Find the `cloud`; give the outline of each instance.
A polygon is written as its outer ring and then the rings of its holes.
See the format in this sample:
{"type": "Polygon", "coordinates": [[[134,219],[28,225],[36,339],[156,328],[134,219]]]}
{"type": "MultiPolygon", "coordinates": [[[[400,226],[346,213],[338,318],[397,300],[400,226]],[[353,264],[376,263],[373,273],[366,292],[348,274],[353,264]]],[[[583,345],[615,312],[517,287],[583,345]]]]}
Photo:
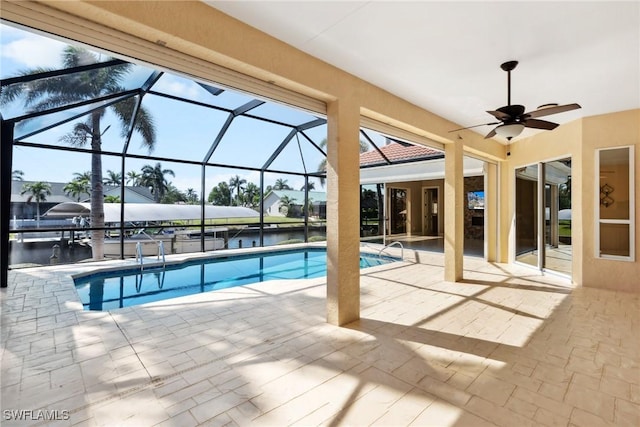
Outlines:
{"type": "Polygon", "coordinates": [[[154,90],[161,92],[167,92],[171,94],[179,95],[189,99],[198,100],[202,96],[201,90],[195,82],[189,81],[166,74],[154,85],[154,90]]]}
{"type": "MultiPolygon", "coordinates": [[[[55,66],[59,65],[62,51],[67,45],[56,40],[24,32],[20,32],[20,37],[7,43],[2,45],[0,55],[4,58],[9,59],[15,62],[17,67],[32,68],[40,66],[47,67],[55,66]]],[[[12,35],[19,35],[15,30],[8,32],[12,35]]],[[[1,29],[5,33],[6,27],[1,29]]]]}

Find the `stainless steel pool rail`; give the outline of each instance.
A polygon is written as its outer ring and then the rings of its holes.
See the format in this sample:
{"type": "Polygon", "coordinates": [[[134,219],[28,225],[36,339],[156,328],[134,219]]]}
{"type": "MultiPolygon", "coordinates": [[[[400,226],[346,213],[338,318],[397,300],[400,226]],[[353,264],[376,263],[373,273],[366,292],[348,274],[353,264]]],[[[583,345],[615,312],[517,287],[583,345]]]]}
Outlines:
{"type": "MultiPolygon", "coordinates": [[[[378,252],[378,257],[380,257],[384,251],[393,246],[399,246],[401,249],[401,260],[405,261],[404,260],[404,247],[401,242],[397,241],[396,241],[382,247],[378,252]]],[[[377,249],[378,246],[379,248],[379,244],[372,244],[365,242],[360,242],[360,246],[363,247],[373,248],[377,249]]]]}
{"type": "MultiPolygon", "coordinates": [[[[143,270],[144,268],[144,260],[142,252],[142,247],[141,242],[136,242],[136,263],[140,263],[140,269],[143,270]]],[[[166,262],[164,246],[164,241],[157,241],[158,247],[157,260],[159,261],[162,256],[162,264],[164,268],[166,266],[166,262]]]]}
{"type": "Polygon", "coordinates": [[[136,263],[140,262],[138,263],[140,264],[140,268],[142,271],[144,267],[143,264],[143,260],[141,243],[137,241],[136,246],[136,263]]]}
{"type": "Polygon", "coordinates": [[[161,256],[162,258],[163,267],[167,266],[166,265],[165,255],[164,246],[164,242],[162,241],[158,241],[158,253],[157,260],[159,260],[161,256]]]}
{"type": "Polygon", "coordinates": [[[380,249],[379,253],[378,251],[378,256],[381,256],[384,251],[391,247],[395,246],[399,246],[401,249],[401,260],[404,260],[404,247],[400,241],[396,241],[387,245],[380,249]]]}

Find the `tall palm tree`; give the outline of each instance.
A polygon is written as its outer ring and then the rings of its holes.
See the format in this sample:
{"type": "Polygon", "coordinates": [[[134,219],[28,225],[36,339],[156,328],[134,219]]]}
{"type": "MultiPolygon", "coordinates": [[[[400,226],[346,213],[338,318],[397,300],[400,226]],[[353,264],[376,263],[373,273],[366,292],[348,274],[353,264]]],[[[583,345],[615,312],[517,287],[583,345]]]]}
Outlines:
{"type": "Polygon", "coordinates": [[[295,198],[291,198],[287,196],[284,196],[280,198],[279,207],[280,212],[284,213],[288,218],[291,215],[293,211],[293,207],[294,203],[296,200],[295,198]]]}
{"type": "Polygon", "coordinates": [[[169,169],[163,169],[161,163],[157,162],[155,166],[145,165],[142,168],[142,176],[140,181],[141,185],[145,186],[150,188],[156,203],[160,203],[169,188],[169,183],[165,176],[168,175],[175,177],[175,173],[169,169]]]}
{"type": "Polygon", "coordinates": [[[310,191],[315,189],[315,183],[313,182],[308,182],[308,185],[304,185],[300,188],[300,192],[301,191],[309,190],[310,191]]]}
{"type": "Polygon", "coordinates": [[[273,188],[275,190],[291,190],[291,188],[287,183],[288,180],[280,178],[278,178],[275,182],[273,188]]]}
{"type": "MultiPolygon", "coordinates": [[[[0,93],[0,102],[5,103],[10,102],[25,94],[25,106],[34,111],[43,111],[77,102],[95,99],[106,94],[121,92],[125,90],[121,83],[127,74],[132,71],[132,64],[121,64],[114,66],[94,69],[78,73],[36,80],[20,85],[9,86],[0,93]]],[[[72,131],[60,138],[61,141],[75,146],[82,146],[89,144],[92,150],[91,159],[91,208],[90,221],[93,227],[99,228],[104,227],[104,210],[101,149],[103,132],[101,122],[107,112],[105,108],[88,113],[85,121],[76,123],[72,131]]],[[[156,135],[152,117],[146,109],[142,107],[138,110],[133,129],[142,136],[143,144],[151,151],[154,147],[156,135]]],[[[63,68],[70,68],[99,62],[99,56],[80,47],[68,46],[64,50],[62,56],[63,68]]],[[[136,101],[133,97],[109,106],[119,121],[124,136],[128,131],[136,101]]],[[[104,230],[93,230],[91,238],[93,259],[104,259],[104,230]]],[[[25,75],[40,73],[55,70],[41,67],[21,73],[25,75]]]]}
{"type": "Polygon", "coordinates": [[[107,170],[107,177],[103,179],[103,183],[108,186],[119,186],[121,182],[122,176],[122,174],[118,172],[115,172],[111,170],[107,170]]]}
{"type": "Polygon", "coordinates": [[[257,185],[250,181],[246,186],[244,191],[244,195],[245,205],[249,207],[254,208],[259,205],[260,199],[260,189],[257,185]]]}
{"type": "Polygon", "coordinates": [[[133,186],[138,186],[143,175],[133,170],[126,173],[126,183],[129,184],[133,186]]]}
{"type": "Polygon", "coordinates": [[[190,204],[198,204],[199,200],[199,196],[197,192],[192,188],[188,188],[186,193],[187,203],[190,204]]]}
{"type": "Polygon", "coordinates": [[[181,191],[170,182],[168,182],[165,192],[160,201],[161,203],[165,204],[188,203],[187,194],[181,191]]]}
{"type": "Polygon", "coordinates": [[[23,181],[24,172],[21,170],[13,170],[12,173],[12,180],[21,181],[23,181]]]}
{"type": "Polygon", "coordinates": [[[84,181],[90,184],[91,182],[91,171],[81,172],[74,172],[73,175],[75,176],[74,181],[84,181]]]}
{"type": "Polygon", "coordinates": [[[86,180],[82,179],[74,179],[63,187],[64,194],[70,195],[74,198],[79,202],[82,195],[86,194],[89,195],[90,191],[90,182],[86,180]]]}
{"type": "Polygon", "coordinates": [[[241,178],[239,175],[235,175],[237,176],[231,178],[229,182],[229,187],[234,188],[236,193],[235,198],[235,204],[240,206],[241,202],[241,192],[244,188],[243,185],[247,183],[246,179],[241,178]]]}
{"type": "Polygon", "coordinates": [[[30,202],[31,200],[35,200],[36,204],[36,213],[37,211],[36,223],[38,228],[40,224],[40,203],[46,200],[46,196],[51,196],[51,185],[48,183],[40,181],[24,184],[22,188],[21,195],[23,195],[26,193],[31,193],[26,202],[30,202]]]}

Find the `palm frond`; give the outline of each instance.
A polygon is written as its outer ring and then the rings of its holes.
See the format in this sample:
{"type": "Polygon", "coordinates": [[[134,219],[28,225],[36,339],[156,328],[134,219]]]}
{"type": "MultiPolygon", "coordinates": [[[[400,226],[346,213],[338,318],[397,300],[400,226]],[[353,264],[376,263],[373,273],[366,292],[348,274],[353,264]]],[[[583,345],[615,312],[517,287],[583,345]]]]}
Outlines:
{"type": "MultiPolygon", "coordinates": [[[[148,109],[141,106],[135,119],[134,128],[143,138],[143,145],[147,147],[150,154],[155,147],[156,137],[156,130],[153,118],[148,109]]],[[[121,136],[125,137],[127,134],[131,118],[133,114],[134,108],[137,101],[135,98],[129,98],[112,106],[113,110],[120,121],[122,125],[121,130],[122,128],[121,136]]]]}

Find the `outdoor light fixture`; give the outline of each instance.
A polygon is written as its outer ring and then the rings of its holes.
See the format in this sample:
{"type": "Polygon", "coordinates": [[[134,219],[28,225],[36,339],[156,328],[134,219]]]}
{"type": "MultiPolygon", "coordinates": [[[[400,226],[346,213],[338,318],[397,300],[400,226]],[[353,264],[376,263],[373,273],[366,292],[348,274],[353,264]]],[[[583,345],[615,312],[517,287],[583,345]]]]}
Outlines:
{"type": "Polygon", "coordinates": [[[495,128],[495,132],[499,135],[508,139],[509,140],[514,137],[518,136],[523,130],[525,126],[520,123],[512,123],[510,124],[504,124],[499,126],[495,128]]]}

